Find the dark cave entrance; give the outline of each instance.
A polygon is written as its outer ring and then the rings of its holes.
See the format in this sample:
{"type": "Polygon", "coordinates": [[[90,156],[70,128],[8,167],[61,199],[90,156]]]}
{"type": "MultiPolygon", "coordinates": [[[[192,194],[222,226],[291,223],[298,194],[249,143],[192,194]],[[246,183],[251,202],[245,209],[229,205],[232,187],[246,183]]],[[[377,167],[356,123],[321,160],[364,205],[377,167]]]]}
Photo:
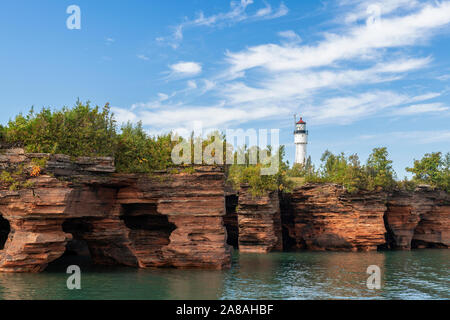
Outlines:
{"type": "Polygon", "coordinates": [[[122,205],[122,214],[120,218],[130,230],[130,239],[133,243],[133,245],[137,252],[143,252],[150,259],[151,256],[160,256],[162,248],[170,243],[170,235],[176,228],[175,224],[170,222],[167,215],[160,214],[157,210],[157,203],[140,203],[138,204],[126,204],[122,205]]]}
{"type": "Polygon", "coordinates": [[[282,235],[283,251],[295,251],[297,247],[297,243],[295,238],[291,234],[295,228],[294,209],[292,205],[292,199],[290,194],[279,192],[280,206],[280,216],[282,228],[282,235]]]}
{"type": "Polygon", "coordinates": [[[64,232],[72,234],[72,239],[66,245],[66,249],[62,256],[50,263],[46,270],[51,271],[59,271],[64,270],[70,265],[77,265],[81,267],[91,267],[94,263],[87,242],[83,239],[83,235],[89,232],[92,228],[90,223],[86,219],[80,218],[70,218],[63,221],[62,228],[64,232]]]}
{"type": "Polygon", "coordinates": [[[10,225],[8,220],[4,219],[2,215],[0,213],[0,250],[3,250],[9,234],[11,230],[10,229],[10,225]]]}
{"type": "Polygon", "coordinates": [[[237,249],[239,245],[239,229],[237,209],[238,203],[238,196],[235,194],[225,196],[226,209],[226,213],[223,219],[224,220],[224,224],[226,228],[227,234],[227,243],[237,249]]]}

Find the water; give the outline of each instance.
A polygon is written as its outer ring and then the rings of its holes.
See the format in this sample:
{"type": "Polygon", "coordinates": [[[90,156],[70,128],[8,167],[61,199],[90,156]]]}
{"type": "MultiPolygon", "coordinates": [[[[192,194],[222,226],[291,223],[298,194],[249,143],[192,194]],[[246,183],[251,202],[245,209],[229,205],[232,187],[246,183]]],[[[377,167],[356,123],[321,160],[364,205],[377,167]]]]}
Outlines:
{"type": "Polygon", "coordinates": [[[147,270],[119,267],[110,268],[81,265],[82,273],[81,290],[68,290],[66,286],[67,275],[64,270],[67,265],[78,261],[64,261],[52,266],[48,271],[38,274],[0,274],[0,299],[450,299],[450,250],[428,250],[375,252],[367,253],[317,252],[273,253],[267,255],[234,253],[231,269],[222,271],[162,269],[147,270]],[[382,272],[381,290],[368,290],[366,284],[367,276],[366,271],[368,265],[378,265],[382,272]]]}

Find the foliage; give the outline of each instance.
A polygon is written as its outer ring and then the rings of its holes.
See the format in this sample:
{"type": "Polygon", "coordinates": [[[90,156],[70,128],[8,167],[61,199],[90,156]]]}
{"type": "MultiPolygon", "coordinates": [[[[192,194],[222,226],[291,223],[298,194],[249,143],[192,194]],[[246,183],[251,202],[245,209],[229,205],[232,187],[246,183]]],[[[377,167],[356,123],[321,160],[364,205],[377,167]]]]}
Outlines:
{"type": "Polygon", "coordinates": [[[327,149],[323,154],[321,158],[322,163],[319,169],[316,169],[309,158],[304,165],[300,164],[296,164],[289,170],[288,175],[292,177],[302,177],[304,182],[319,183],[329,182],[343,185],[348,191],[353,193],[359,190],[374,190],[379,188],[387,190],[391,190],[396,186],[395,177],[395,173],[392,167],[392,161],[388,159],[388,153],[386,148],[375,148],[367,161],[366,165],[361,165],[358,155],[354,154],[347,156],[343,153],[335,155],[327,149]]]}
{"type": "Polygon", "coordinates": [[[52,111],[48,108],[43,108],[39,113],[35,113],[33,109],[25,116],[20,114],[13,120],[9,121],[6,131],[6,141],[12,144],[23,145],[27,152],[42,153],[57,153],[66,154],[74,157],[83,156],[109,156],[114,154],[116,139],[116,125],[108,103],[101,109],[98,107],[91,107],[89,103],[82,104],[79,100],[72,109],[65,107],[58,111],[52,111]]]}
{"type": "Polygon", "coordinates": [[[382,148],[374,148],[372,154],[368,157],[366,168],[365,168],[368,180],[368,189],[382,188],[385,190],[391,190],[395,188],[396,184],[395,179],[396,175],[392,167],[392,161],[388,159],[388,150],[384,147],[382,148]]]}
{"type": "Polygon", "coordinates": [[[425,154],[421,160],[415,160],[413,168],[406,168],[407,171],[413,173],[413,181],[416,183],[422,183],[431,185],[443,189],[450,193],[450,153],[447,153],[444,157],[441,152],[435,152],[430,154],[429,153],[425,154]]]}
{"type": "MultiPolygon", "coordinates": [[[[246,164],[234,164],[229,167],[227,180],[231,184],[235,190],[239,190],[242,185],[248,185],[253,196],[261,196],[270,191],[277,191],[290,192],[294,185],[287,175],[288,165],[283,160],[285,155],[284,146],[281,146],[274,156],[271,156],[269,160],[261,161],[256,164],[250,164],[249,162],[251,149],[246,149],[246,155],[245,153],[246,164]],[[270,166],[271,161],[279,161],[278,171],[274,174],[266,175],[262,175],[262,169],[270,166]],[[274,158],[278,156],[278,160],[274,158]]],[[[271,154],[271,149],[269,148],[265,150],[270,156],[271,154]]],[[[259,149],[257,149],[258,153],[259,155],[259,149]]]]}
{"type": "Polygon", "coordinates": [[[143,128],[141,122],[134,126],[129,122],[122,127],[122,132],[117,138],[116,166],[118,172],[135,173],[142,173],[165,169],[172,165],[171,156],[171,151],[174,145],[171,139],[171,135],[163,135],[155,137],[149,137],[143,128]]]}
{"type": "Polygon", "coordinates": [[[3,187],[8,187],[10,191],[15,191],[21,189],[25,189],[33,187],[34,183],[31,179],[26,179],[26,173],[24,169],[23,165],[19,165],[14,172],[10,172],[6,170],[3,170],[0,175],[0,184],[3,187]]]}
{"type": "Polygon", "coordinates": [[[6,141],[6,128],[4,126],[0,125],[0,145],[6,141]]]}

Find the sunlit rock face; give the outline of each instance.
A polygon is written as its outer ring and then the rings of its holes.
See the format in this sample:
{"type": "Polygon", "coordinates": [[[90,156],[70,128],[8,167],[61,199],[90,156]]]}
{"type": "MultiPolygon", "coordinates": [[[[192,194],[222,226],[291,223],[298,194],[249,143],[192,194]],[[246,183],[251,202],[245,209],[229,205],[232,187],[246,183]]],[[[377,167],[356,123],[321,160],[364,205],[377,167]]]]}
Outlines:
{"type": "Polygon", "coordinates": [[[290,195],[284,195],[281,199],[283,235],[284,248],[318,250],[360,251],[383,249],[440,248],[448,248],[450,239],[450,198],[449,193],[424,186],[420,186],[414,191],[396,191],[391,193],[379,192],[360,192],[353,194],[346,192],[342,186],[331,184],[309,184],[297,189],[290,195]]]}
{"type": "Polygon", "coordinates": [[[291,239],[293,249],[351,251],[360,251],[377,250],[378,246],[385,243],[385,228],[383,217],[386,207],[386,193],[378,193],[361,192],[356,194],[351,194],[345,191],[341,186],[334,184],[308,184],[294,191],[287,202],[283,203],[283,222],[284,234],[291,239]]]}
{"type": "Polygon", "coordinates": [[[282,251],[282,234],[280,212],[279,198],[277,192],[269,192],[262,196],[253,196],[248,186],[243,186],[239,192],[238,209],[237,208],[239,232],[239,252],[249,252],[266,253],[272,251],[282,251]]]}
{"type": "Polygon", "coordinates": [[[31,166],[31,159],[38,157],[49,157],[45,170],[39,176],[32,178],[32,186],[11,192],[7,187],[0,188],[0,272],[41,272],[48,264],[62,256],[76,241],[85,243],[94,262],[98,264],[115,264],[145,268],[150,267],[206,268],[219,269],[230,266],[230,246],[226,244],[227,236],[223,221],[225,213],[224,174],[221,168],[199,167],[195,173],[173,174],[162,172],[155,175],[136,175],[114,174],[113,158],[80,158],[74,161],[64,155],[47,155],[25,154],[20,148],[1,153],[0,162],[1,169],[31,166]]]}
{"type": "Polygon", "coordinates": [[[431,247],[442,248],[448,248],[450,244],[450,194],[443,191],[433,189],[427,186],[419,186],[414,192],[407,192],[403,191],[395,192],[388,198],[387,207],[385,218],[388,231],[388,244],[391,248],[396,249],[425,248],[431,247]]]}

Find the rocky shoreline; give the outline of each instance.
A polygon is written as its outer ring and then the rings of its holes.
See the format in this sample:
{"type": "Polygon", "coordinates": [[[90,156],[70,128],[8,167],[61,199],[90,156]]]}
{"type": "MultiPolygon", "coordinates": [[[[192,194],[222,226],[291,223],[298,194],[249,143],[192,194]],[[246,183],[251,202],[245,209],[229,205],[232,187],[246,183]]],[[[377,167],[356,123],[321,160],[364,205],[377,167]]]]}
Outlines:
{"type": "Polygon", "coordinates": [[[26,171],[33,169],[33,159],[45,159],[45,167],[39,175],[30,177],[28,186],[13,191],[5,187],[0,190],[0,272],[41,272],[53,261],[68,253],[88,252],[96,264],[115,264],[143,268],[167,267],[186,268],[221,269],[230,267],[232,247],[244,252],[261,253],[286,250],[317,250],[362,251],[385,249],[448,248],[450,244],[450,193],[423,186],[412,192],[361,192],[349,195],[341,186],[333,184],[309,184],[296,189],[290,194],[272,193],[259,197],[253,197],[245,185],[239,192],[233,192],[226,185],[223,167],[199,166],[192,172],[176,171],[163,171],[150,174],[115,174],[114,158],[71,158],[63,155],[27,154],[21,149],[8,149],[0,152],[0,170],[11,170],[19,167],[26,171]]]}

